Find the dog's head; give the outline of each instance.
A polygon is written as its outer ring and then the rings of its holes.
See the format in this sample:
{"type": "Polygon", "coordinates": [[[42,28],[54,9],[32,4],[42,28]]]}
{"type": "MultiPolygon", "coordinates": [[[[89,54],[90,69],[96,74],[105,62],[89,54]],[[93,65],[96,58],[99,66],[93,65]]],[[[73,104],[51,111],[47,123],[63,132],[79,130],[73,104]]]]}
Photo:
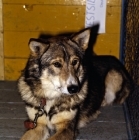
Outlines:
{"type": "MultiPolygon", "coordinates": [[[[51,99],[57,97],[58,97],[62,94],[67,94],[71,95],[72,94],[77,93],[80,91],[80,87],[84,79],[84,72],[83,60],[85,52],[86,48],[87,50],[90,35],[90,31],[91,30],[87,29],[83,31],[69,37],[53,37],[46,40],[36,39],[30,39],[29,43],[30,51],[31,49],[30,57],[26,66],[24,74],[25,80],[28,84],[28,85],[32,86],[32,90],[36,89],[41,88],[43,93],[46,98],[50,98],[51,99]]],[[[38,93],[34,91],[35,94],[39,94],[38,93]]]]}

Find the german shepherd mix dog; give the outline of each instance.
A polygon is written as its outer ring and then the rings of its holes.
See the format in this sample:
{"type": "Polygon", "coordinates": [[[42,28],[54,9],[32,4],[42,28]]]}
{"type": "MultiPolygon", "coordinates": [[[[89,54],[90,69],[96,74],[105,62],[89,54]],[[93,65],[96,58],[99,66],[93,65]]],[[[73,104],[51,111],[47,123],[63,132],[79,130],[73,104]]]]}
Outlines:
{"type": "Polygon", "coordinates": [[[25,68],[18,82],[18,86],[23,100],[26,104],[26,109],[29,119],[30,120],[25,122],[25,126],[29,129],[22,137],[21,140],[73,140],[76,138],[78,129],[86,125],[89,121],[93,120],[98,116],[100,107],[102,106],[111,104],[115,102],[122,104],[130,93],[132,88],[130,79],[126,70],[119,60],[112,56],[93,56],[89,57],[89,54],[87,50],[90,36],[90,29],[85,29],[85,30],[71,36],[67,37],[66,36],[52,37],[46,40],[40,39],[30,39],[29,43],[30,51],[30,56],[27,63],[25,68]],[[51,133],[53,130],[53,134],[51,133]]]}

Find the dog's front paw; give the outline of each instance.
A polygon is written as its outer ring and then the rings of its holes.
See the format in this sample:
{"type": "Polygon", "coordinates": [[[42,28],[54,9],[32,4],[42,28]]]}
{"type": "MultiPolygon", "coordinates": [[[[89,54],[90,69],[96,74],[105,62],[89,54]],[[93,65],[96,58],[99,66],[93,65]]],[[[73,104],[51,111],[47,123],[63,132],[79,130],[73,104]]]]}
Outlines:
{"type": "Polygon", "coordinates": [[[47,140],[50,136],[49,132],[46,126],[39,125],[41,126],[37,126],[36,128],[28,130],[21,138],[20,140],[47,140]]]}

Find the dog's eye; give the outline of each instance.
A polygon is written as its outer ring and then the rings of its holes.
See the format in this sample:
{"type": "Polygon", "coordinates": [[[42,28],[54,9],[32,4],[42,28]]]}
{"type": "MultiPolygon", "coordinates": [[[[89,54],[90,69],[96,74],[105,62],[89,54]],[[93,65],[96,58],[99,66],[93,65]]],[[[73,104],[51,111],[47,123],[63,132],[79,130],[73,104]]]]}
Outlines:
{"type": "Polygon", "coordinates": [[[78,62],[77,58],[76,60],[75,58],[72,62],[72,65],[75,66],[78,62]]]}
{"type": "Polygon", "coordinates": [[[53,65],[58,68],[61,68],[62,67],[61,63],[57,62],[54,62],[53,65]]]}

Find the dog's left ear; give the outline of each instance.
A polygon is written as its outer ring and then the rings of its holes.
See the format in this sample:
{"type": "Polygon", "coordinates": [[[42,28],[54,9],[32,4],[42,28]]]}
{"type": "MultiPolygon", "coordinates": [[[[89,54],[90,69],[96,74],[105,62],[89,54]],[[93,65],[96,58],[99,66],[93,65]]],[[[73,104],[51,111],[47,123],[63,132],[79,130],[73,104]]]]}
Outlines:
{"type": "Polygon", "coordinates": [[[72,41],[73,39],[76,43],[77,42],[78,45],[85,50],[88,48],[88,45],[90,37],[90,31],[91,33],[90,29],[86,29],[86,30],[80,32],[72,37],[72,41]]]}

